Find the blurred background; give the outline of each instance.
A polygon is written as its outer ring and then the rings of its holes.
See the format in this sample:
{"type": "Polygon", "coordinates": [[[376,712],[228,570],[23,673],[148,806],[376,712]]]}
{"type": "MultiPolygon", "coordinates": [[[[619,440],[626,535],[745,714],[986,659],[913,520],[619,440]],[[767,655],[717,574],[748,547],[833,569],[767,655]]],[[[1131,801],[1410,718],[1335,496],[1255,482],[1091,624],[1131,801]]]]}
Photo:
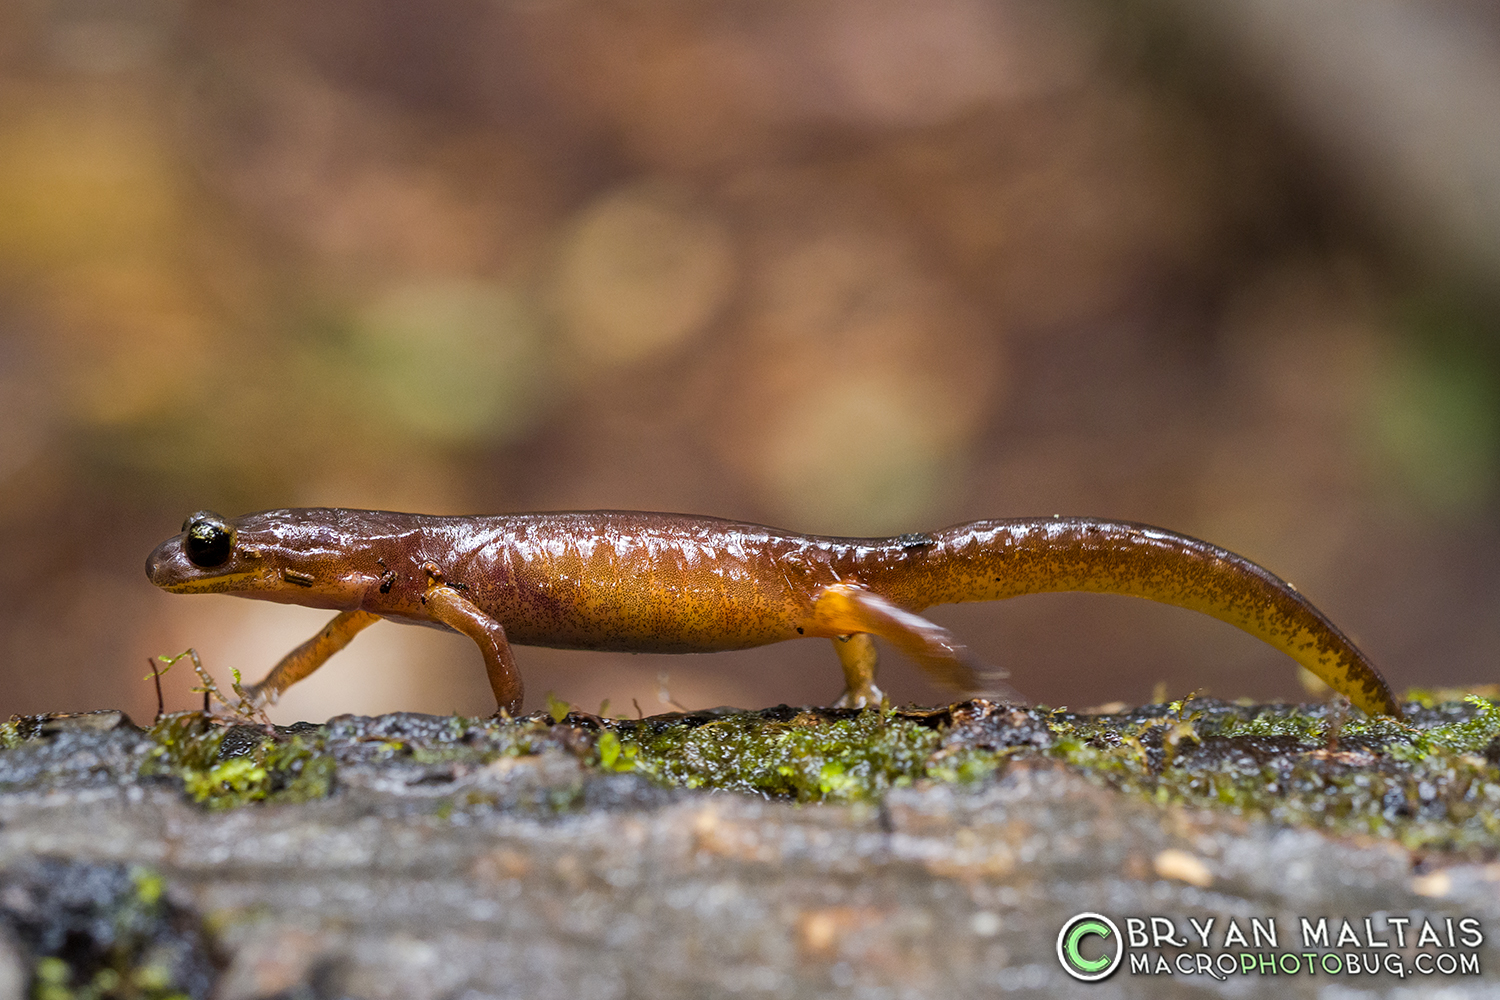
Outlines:
{"type": "MultiPolygon", "coordinates": [[[[1237,550],[1297,584],[1379,663],[1395,687],[1495,681],[1500,650],[1500,341],[1500,15],[1482,0],[1076,0],[456,0],[452,3],[0,0],[0,714],[117,707],[148,720],[156,707],[146,657],[197,647],[216,676],[257,678],[329,615],[225,597],[167,596],[146,583],[143,557],[190,513],[324,504],[447,513],[630,507],[708,513],[826,534],[893,534],[986,517],[1080,513],[1161,524],[1237,550]]],[[[1076,707],[1201,690],[1220,697],[1304,697],[1291,662],[1225,624],[1140,601],[1072,594],[934,611],[1033,700],[1076,707]]],[[[842,685],[833,653],[822,640],[741,653],[671,658],[517,649],[533,708],[550,692],[585,709],[645,710],[831,701],[842,685]]],[[[457,636],[381,623],[281,701],[277,722],[403,709],[484,714],[494,709],[476,649],[457,636]]],[[[896,700],[947,700],[891,652],[881,678],[896,700]]],[[[198,703],[181,665],[166,677],[169,710],[198,703]]]]}

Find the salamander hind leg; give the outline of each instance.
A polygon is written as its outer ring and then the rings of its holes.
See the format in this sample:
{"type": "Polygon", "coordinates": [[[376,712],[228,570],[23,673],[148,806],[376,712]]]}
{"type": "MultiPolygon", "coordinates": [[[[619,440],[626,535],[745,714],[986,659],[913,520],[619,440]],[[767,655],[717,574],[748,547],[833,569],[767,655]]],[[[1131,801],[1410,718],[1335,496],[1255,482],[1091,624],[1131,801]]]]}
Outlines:
{"type": "Polygon", "coordinates": [[[473,640],[483,655],[489,680],[500,710],[513,716],[520,715],[523,699],[523,683],[513,658],[505,631],[501,623],[488,616],[452,586],[436,585],[429,588],[425,595],[426,610],[432,619],[450,627],[473,640]]]}
{"type": "MultiPolygon", "coordinates": [[[[834,637],[856,633],[866,633],[886,639],[925,670],[934,680],[950,688],[966,692],[974,691],[984,686],[977,663],[964,645],[945,629],[919,615],[902,609],[870,590],[855,584],[839,583],[826,586],[815,600],[807,634],[834,637]]],[[[873,676],[873,646],[868,668],[873,676]]],[[[845,660],[846,679],[850,677],[850,667],[845,660]]],[[[864,669],[856,659],[856,671],[864,669]]],[[[858,672],[851,678],[857,682],[860,678],[858,672]]]]}
{"type": "Polygon", "coordinates": [[[845,681],[845,691],[834,707],[847,708],[875,707],[881,704],[884,694],[874,683],[877,665],[877,652],[872,637],[864,632],[834,637],[832,641],[843,670],[845,681]]]}

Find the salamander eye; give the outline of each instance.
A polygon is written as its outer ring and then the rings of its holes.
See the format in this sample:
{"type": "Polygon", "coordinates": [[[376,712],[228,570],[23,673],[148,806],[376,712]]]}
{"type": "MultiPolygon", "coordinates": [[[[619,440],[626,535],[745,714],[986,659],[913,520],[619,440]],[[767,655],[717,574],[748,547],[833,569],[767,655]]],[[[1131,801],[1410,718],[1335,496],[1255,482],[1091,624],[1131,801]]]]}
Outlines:
{"type": "Polygon", "coordinates": [[[194,565],[203,568],[212,568],[225,564],[234,548],[234,532],[220,516],[205,510],[189,517],[184,526],[185,535],[184,548],[188,558],[194,565]]]}

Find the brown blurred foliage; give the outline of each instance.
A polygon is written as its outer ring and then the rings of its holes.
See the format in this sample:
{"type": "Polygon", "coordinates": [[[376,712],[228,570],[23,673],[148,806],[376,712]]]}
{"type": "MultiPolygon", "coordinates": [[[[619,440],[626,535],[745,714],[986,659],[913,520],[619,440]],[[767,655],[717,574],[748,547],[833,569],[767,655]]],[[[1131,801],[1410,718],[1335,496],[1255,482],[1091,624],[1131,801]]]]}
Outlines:
{"type": "MultiPolygon", "coordinates": [[[[10,0],[0,13],[0,714],[113,706],[151,715],[145,657],[196,645],[216,673],[258,675],[321,623],[321,612],[154,592],[140,573],[144,555],[191,511],[330,504],[447,513],[600,507],[687,510],[837,534],[893,533],[983,517],[1079,513],[1160,523],[1238,550],[1297,583],[1381,663],[1395,686],[1492,680],[1500,642],[1500,534],[1496,530],[1496,315],[1462,263],[1430,256],[1372,204],[1369,188],[1231,64],[1203,57],[1169,5],[1050,4],[1027,0],[460,1],[451,4],[10,0]]],[[[1058,596],[937,612],[1033,699],[1077,706],[1202,689],[1223,696],[1300,696],[1292,664],[1215,621],[1123,599],[1058,596]]],[[[824,642],[708,657],[641,657],[520,650],[533,705],[549,690],[585,707],[737,704],[828,701],[840,683],[824,642]]],[[[283,700],[277,720],[400,709],[491,710],[477,654],[458,638],[382,625],[283,700]]],[[[897,699],[942,697],[890,653],[883,674],[897,699]]],[[[169,708],[193,702],[182,668],[169,676],[169,708]]]]}

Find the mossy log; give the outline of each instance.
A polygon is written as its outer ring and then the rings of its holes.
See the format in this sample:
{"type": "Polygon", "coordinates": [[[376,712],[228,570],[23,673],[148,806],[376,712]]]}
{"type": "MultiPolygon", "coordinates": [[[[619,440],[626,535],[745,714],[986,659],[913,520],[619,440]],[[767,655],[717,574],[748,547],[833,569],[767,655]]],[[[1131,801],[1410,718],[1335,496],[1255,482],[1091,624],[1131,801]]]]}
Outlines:
{"type": "MultiPolygon", "coordinates": [[[[409,1000],[580,995],[611,997],[1054,995],[1074,984],[1057,961],[1057,932],[1075,912],[1206,922],[1273,921],[1283,937],[1268,954],[1298,953],[1300,917],[1387,929],[1385,918],[1479,920],[1485,941],[1471,950],[1480,975],[1432,976],[1456,996],[1481,995],[1500,956],[1490,941],[1500,910],[1500,709],[1474,698],[1410,703],[1408,723],[1343,715],[1338,709],[1187,701],[1104,715],[1017,708],[979,701],[932,709],[709,711],[630,720],[593,717],[561,705],[519,720],[393,715],[278,728],[195,712],[168,716],[140,729],[118,712],[16,718],[0,730],[0,984],[26,982],[34,997],[399,998],[409,1000]]],[[[1364,990],[1402,987],[1392,973],[1331,976],[1324,969],[1293,975],[1250,970],[1221,981],[1201,973],[1118,970],[1111,985],[1131,995],[1186,996],[1210,987],[1244,994],[1309,995],[1334,982],[1364,990]]],[[[1415,948],[1382,950],[1409,963],[1415,948]]],[[[1151,955],[1192,952],[1162,944],[1151,955]]]]}

